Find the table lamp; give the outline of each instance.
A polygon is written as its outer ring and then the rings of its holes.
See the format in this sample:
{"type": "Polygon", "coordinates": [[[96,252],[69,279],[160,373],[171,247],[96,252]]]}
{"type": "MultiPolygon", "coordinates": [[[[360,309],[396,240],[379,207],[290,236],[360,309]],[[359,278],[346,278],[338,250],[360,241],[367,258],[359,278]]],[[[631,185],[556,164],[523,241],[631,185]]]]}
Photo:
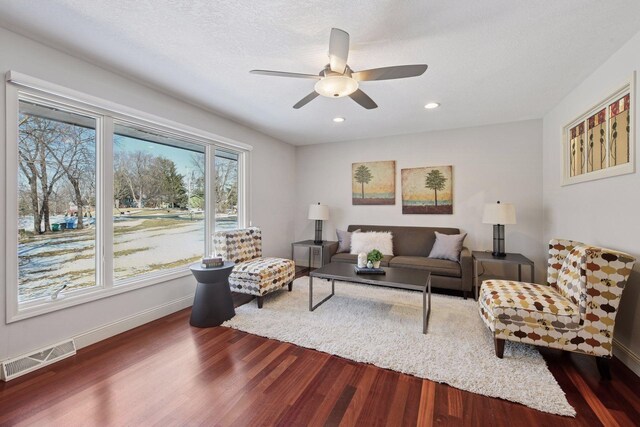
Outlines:
{"type": "Polygon", "coordinates": [[[328,206],[319,204],[313,204],[309,206],[308,217],[309,220],[315,220],[315,235],[314,244],[323,244],[322,235],[322,220],[329,220],[329,211],[328,206]]]}
{"type": "Polygon", "coordinates": [[[482,222],[486,224],[493,224],[493,250],[492,255],[496,257],[506,257],[505,246],[505,237],[504,224],[516,224],[516,216],[514,204],[509,203],[501,203],[498,200],[497,203],[485,204],[482,222]]]}

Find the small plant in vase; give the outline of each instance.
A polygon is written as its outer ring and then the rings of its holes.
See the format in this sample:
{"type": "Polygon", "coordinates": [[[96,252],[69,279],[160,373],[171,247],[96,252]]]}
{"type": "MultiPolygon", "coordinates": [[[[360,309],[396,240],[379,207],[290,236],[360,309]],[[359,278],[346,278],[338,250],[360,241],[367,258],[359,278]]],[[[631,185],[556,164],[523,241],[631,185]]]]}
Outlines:
{"type": "Polygon", "coordinates": [[[374,249],[367,254],[368,266],[369,268],[380,268],[380,262],[383,258],[383,254],[378,250],[374,249]],[[369,266],[370,262],[371,266],[369,266]]]}

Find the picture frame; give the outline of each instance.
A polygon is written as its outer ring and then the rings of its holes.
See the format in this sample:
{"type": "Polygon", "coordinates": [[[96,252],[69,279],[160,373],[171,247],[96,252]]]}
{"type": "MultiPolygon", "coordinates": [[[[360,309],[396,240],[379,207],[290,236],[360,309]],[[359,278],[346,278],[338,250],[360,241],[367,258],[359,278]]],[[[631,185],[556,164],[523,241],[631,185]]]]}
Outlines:
{"type": "Polygon", "coordinates": [[[402,195],[402,214],[453,214],[453,165],[438,166],[401,169],[402,195]]]}
{"type": "Polygon", "coordinates": [[[629,79],[621,86],[600,102],[567,124],[562,131],[562,159],[563,165],[562,186],[569,185],[627,174],[635,173],[635,148],[636,134],[635,111],[636,105],[635,94],[636,74],[635,70],[629,79]]]}
{"type": "Polygon", "coordinates": [[[380,161],[352,163],[352,172],[351,176],[352,184],[352,205],[395,205],[396,165],[395,159],[392,161],[380,161]]]}

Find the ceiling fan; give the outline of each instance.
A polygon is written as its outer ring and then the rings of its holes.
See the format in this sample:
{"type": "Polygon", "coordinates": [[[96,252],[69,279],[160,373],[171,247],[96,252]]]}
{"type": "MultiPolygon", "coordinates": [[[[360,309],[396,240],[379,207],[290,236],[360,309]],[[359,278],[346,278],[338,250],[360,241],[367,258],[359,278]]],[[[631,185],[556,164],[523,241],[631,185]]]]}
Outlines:
{"type": "Polygon", "coordinates": [[[299,109],[320,95],[331,98],[337,98],[348,96],[364,108],[369,109],[377,109],[377,104],[359,88],[359,82],[368,81],[397,79],[420,76],[426,71],[428,65],[422,64],[394,66],[358,71],[353,71],[347,64],[349,49],[349,34],[341,29],[332,28],[329,46],[329,63],[317,75],[265,70],[250,70],[251,73],[271,76],[301,78],[317,80],[313,92],[306,96],[293,106],[294,109],[299,109]]]}

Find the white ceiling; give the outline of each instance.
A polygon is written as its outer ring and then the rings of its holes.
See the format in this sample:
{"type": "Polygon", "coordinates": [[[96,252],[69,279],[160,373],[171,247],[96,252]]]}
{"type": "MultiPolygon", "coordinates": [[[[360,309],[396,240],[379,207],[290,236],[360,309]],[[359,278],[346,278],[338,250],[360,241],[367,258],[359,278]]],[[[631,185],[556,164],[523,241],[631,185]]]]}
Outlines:
{"type": "Polygon", "coordinates": [[[338,141],[539,118],[640,29],[640,0],[456,0],[278,1],[140,0],[0,0],[0,25],[140,80],[164,91],[289,143],[298,145],[338,141]],[[348,64],[355,70],[402,64],[427,63],[430,67],[422,77],[394,81],[364,82],[360,85],[380,106],[374,110],[364,110],[349,98],[331,99],[320,97],[298,111],[291,107],[313,89],[314,80],[280,78],[248,74],[254,68],[317,74],[328,61],[326,56],[331,26],[343,29],[351,34],[351,49],[348,64]],[[422,106],[429,101],[441,102],[441,108],[427,111],[422,106]],[[341,125],[331,122],[336,115],[347,118],[341,125]]]}

